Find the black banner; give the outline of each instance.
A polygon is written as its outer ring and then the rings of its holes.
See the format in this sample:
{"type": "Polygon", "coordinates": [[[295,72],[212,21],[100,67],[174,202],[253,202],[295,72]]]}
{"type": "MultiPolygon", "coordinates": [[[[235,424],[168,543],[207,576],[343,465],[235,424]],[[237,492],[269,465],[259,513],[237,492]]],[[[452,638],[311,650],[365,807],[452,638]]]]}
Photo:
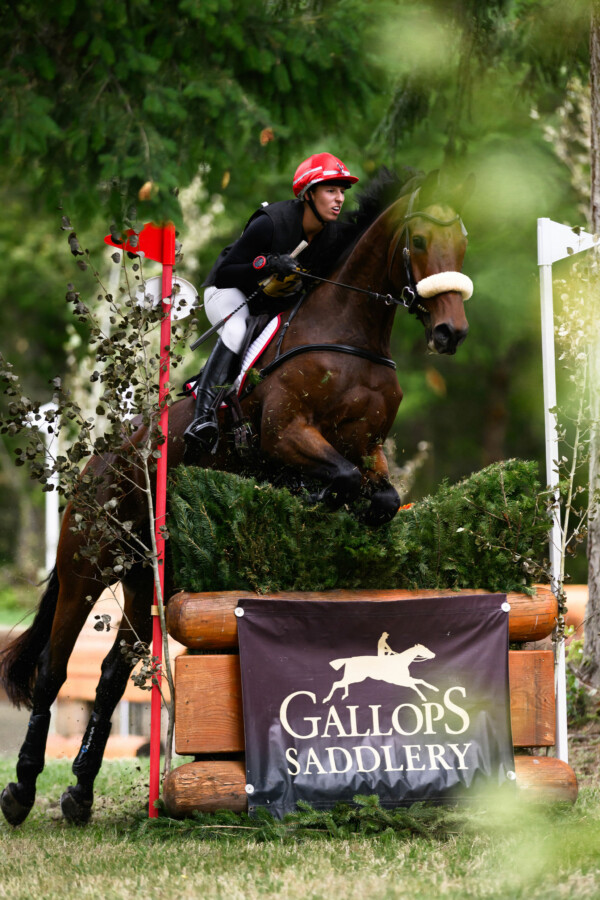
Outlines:
{"type": "Polygon", "coordinates": [[[504,595],[459,595],[406,601],[358,602],[247,599],[237,609],[245,728],[247,790],[250,810],[262,805],[279,817],[294,809],[299,798],[322,810],[360,794],[377,794],[383,806],[393,807],[421,800],[440,801],[456,799],[477,786],[515,780],[510,717],[508,679],[508,604],[504,595]]]}

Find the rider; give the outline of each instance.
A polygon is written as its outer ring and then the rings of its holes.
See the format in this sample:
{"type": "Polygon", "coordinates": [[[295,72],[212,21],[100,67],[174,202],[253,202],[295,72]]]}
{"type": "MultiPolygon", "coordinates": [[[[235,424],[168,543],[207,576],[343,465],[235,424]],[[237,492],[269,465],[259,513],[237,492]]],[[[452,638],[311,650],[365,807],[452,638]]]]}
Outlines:
{"type": "Polygon", "coordinates": [[[243,347],[248,316],[267,312],[275,315],[301,295],[303,288],[297,266],[316,275],[327,275],[334,261],[355,236],[355,226],[339,222],[345,190],[358,181],[338,158],[329,153],[317,153],[300,163],[293,178],[293,191],[297,199],[277,202],[257,210],[236,242],[222,251],[205,282],[204,305],[208,319],[212,325],[233,314],[219,330],[219,338],[195,385],[196,402],[194,419],[184,433],[188,444],[206,451],[212,450],[218,437],[215,403],[221,386],[231,383],[237,374],[240,354],[243,347]],[[298,263],[290,254],[296,252],[298,263]],[[298,253],[302,241],[306,246],[298,253]]]}
{"type": "Polygon", "coordinates": [[[396,651],[392,650],[388,643],[387,638],[389,637],[389,633],[383,632],[378,642],[377,648],[377,652],[378,656],[382,656],[397,655],[396,651]]]}

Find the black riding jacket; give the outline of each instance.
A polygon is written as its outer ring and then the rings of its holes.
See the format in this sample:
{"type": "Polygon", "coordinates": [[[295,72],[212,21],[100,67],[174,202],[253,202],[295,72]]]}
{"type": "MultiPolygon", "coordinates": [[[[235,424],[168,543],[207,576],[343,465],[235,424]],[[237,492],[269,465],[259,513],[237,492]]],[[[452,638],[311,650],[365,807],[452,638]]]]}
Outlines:
{"type": "MultiPolygon", "coordinates": [[[[249,306],[252,314],[277,311],[293,302],[299,295],[300,291],[292,297],[278,298],[266,296],[260,289],[259,284],[266,276],[252,267],[256,256],[272,253],[289,254],[306,238],[302,226],[304,203],[299,200],[287,200],[274,203],[256,211],[247,224],[240,238],[222,251],[203,285],[214,285],[219,288],[236,287],[249,298],[249,306]]],[[[341,254],[352,242],[359,232],[353,223],[335,222],[326,224],[297,258],[302,268],[316,275],[326,276],[330,274],[334,264],[341,254]]]]}

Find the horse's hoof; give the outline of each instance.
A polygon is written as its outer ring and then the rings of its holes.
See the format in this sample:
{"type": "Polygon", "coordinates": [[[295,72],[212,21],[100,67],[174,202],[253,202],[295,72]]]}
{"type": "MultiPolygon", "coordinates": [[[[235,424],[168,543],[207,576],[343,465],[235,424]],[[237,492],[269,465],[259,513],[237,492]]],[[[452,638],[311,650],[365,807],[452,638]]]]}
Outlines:
{"type": "Polygon", "coordinates": [[[390,486],[389,490],[384,490],[374,494],[366,508],[358,509],[356,514],[358,519],[361,523],[371,527],[379,527],[387,524],[392,521],[397,513],[400,506],[400,498],[396,491],[390,486]]]}
{"type": "Polygon", "coordinates": [[[10,825],[14,826],[18,826],[25,820],[33,806],[34,800],[30,802],[23,802],[18,798],[19,786],[14,783],[9,783],[4,789],[0,797],[0,806],[5,818],[10,825]]]}
{"type": "Polygon", "coordinates": [[[70,822],[77,825],[84,825],[91,819],[93,800],[91,799],[81,798],[76,795],[77,788],[70,786],[62,795],[60,803],[63,816],[70,822]]]}

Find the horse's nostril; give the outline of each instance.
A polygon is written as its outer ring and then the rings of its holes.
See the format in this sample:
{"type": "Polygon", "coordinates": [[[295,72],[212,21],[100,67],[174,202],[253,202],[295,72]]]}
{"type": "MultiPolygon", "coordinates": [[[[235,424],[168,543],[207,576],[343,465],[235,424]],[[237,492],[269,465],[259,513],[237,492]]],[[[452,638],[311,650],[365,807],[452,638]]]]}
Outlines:
{"type": "Polygon", "coordinates": [[[466,337],[468,332],[468,328],[458,330],[446,323],[442,323],[435,327],[432,334],[434,345],[437,351],[441,353],[455,353],[457,348],[462,344],[466,337]]]}
{"type": "Polygon", "coordinates": [[[452,337],[453,331],[447,324],[442,324],[435,327],[433,331],[433,337],[435,346],[439,350],[446,348],[451,341],[452,337]]]}

